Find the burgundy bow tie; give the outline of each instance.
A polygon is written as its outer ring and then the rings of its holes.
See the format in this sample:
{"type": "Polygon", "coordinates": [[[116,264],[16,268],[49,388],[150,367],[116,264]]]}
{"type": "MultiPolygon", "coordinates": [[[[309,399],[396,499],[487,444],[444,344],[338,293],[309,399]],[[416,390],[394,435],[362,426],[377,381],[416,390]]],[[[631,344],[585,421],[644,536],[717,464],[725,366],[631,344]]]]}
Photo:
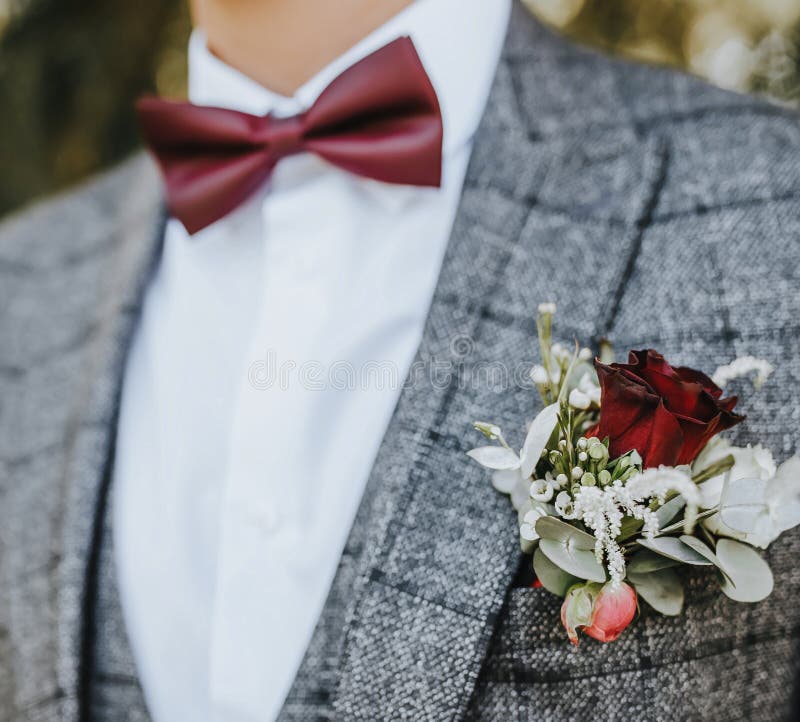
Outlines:
{"type": "Polygon", "coordinates": [[[138,102],[137,109],[143,133],[164,174],[170,211],[193,234],[216,221],[241,204],[269,176],[277,161],[286,156],[309,150],[348,172],[385,182],[424,186],[441,185],[442,123],[438,99],[410,38],[401,37],[361,60],[333,80],[307,112],[288,118],[260,117],[230,110],[146,97],[138,102]]]}

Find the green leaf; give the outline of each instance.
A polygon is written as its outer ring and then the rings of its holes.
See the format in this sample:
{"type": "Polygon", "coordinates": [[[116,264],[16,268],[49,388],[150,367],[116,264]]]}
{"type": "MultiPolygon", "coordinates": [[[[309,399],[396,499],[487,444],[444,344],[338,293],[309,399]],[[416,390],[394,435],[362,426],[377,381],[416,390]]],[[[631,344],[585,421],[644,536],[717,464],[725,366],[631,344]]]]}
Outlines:
{"type": "Polygon", "coordinates": [[[484,446],[469,450],[466,454],[483,466],[490,469],[497,470],[510,470],[519,468],[520,464],[520,459],[514,452],[501,446],[484,446]]]}
{"type": "Polygon", "coordinates": [[[682,563],[701,566],[713,564],[710,561],[676,537],[656,537],[652,539],[642,538],[637,541],[640,545],[658,554],[682,563]]]}
{"type": "Polygon", "coordinates": [[[565,542],[560,542],[548,539],[541,539],[538,548],[555,564],[567,572],[581,579],[598,582],[606,582],[606,576],[605,569],[597,560],[593,551],[584,550],[577,547],[573,539],[565,542]]]}
{"type": "Polygon", "coordinates": [[[594,550],[595,541],[595,537],[559,519],[552,516],[546,516],[537,520],[536,527],[536,531],[541,538],[564,542],[570,539],[574,539],[581,544],[581,549],[594,550]]]}
{"type": "Polygon", "coordinates": [[[680,579],[674,569],[667,568],[647,573],[633,573],[629,570],[627,576],[628,581],[633,585],[637,593],[654,609],[664,615],[673,616],[680,614],[684,600],[684,590],[680,579]]]}
{"type": "Polygon", "coordinates": [[[720,539],[717,544],[716,554],[728,573],[733,583],[721,575],[720,582],[722,591],[733,600],[741,602],[757,602],[767,597],[772,591],[774,583],[772,572],[765,560],[751,547],[738,541],[727,539],[720,539]]]}
{"type": "Polygon", "coordinates": [[[594,551],[595,545],[595,537],[553,517],[541,517],[536,524],[536,531],[540,537],[539,549],[546,555],[549,560],[566,572],[582,579],[598,582],[606,582],[606,575],[604,567],[597,561],[594,551]]]}
{"type": "Polygon", "coordinates": [[[624,516],[620,526],[620,533],[615,540],[618,542],[622,542],[633,536],[640,531],[643,525],[643,521],[630,516],[624,516]]]}
{"type": "Polygon", "coordinates": [[[627,564],[628,573],[645,574],[667,568],[677,566],[680,562],[666,557],[662,555],[643,549],[635,554],[627,564]]]}
{"type": "Polygon", "coordinates": [[[539,460],[543,449],[545,448],[556,425],[558,416],[559,405],[554,403],[541,410],[529,427],[521,452],[521,474],[525,478],[531,475],[539,460]]]}
{"type": "Polygon", "coordinates": [[[672,522],[685,505],[686,501],[681,495],[677,495],[668,501],[656,510],[655,514],[658,520],[659,529],[662,529],[672,522]]]}
{"type": "Polygon", "coordinates": [[[533,568],[538,579],[546,590],[560,597],[564,597],[570,587],[579,582],[580,579],[566,572],[551,561],[537,548],[533,557],[533,568]]]}
{"type": "Polygon", "coordinates": [[[726,576],[729,582],[733,583],[732,579],[722,563],[712,549],[701,540],[689,535],[683,535],[679,538],[683,543],[695,550],[699,554],[704,557],[720,570],[721,573],[726,576]]]}
{"type": "Polygon", "coordinates": [[[693,481],[698,484],[715,477],[731,469],[735,463],[735,458],[731,453],[700,471],[693,476],[693,481]]]}

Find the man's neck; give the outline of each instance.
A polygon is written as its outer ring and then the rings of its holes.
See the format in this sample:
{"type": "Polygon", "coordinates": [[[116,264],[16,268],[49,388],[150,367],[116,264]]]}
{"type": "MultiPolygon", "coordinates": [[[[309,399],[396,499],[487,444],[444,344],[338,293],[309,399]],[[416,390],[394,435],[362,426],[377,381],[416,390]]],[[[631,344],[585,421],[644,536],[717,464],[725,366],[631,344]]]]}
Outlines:
{"type": "Polygon", "coordinates": [[[315,0],[191,0],[194,21],[204,29],[209,49],[228,64],[276,93],[289,96],[325,66],[415,0],[315,0]]]}

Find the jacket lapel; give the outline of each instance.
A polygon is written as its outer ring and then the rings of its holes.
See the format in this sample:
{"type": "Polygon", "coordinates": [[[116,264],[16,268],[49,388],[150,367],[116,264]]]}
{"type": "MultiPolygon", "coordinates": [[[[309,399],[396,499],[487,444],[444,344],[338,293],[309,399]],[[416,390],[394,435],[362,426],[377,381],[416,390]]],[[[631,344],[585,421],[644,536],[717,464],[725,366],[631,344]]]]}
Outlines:
{"type": "Polygon", "coordinates": [[[514,185],[509,165],[499,162],[528,140],[521,134],[505,59],[500,66],[481,128],[421,345],[378,455],[320,622],[282,714],[293,719],[332,705],[338,719],[374,719],[383,708],[398,717],[439,719],[465,709],[497,614],[518,562],[518,544],[513,533],[514,513],[507,500],[493,491],[484,473],[472,465],[463,452],[476,443],[469,421],[498,410],[499,398],[474,375],[484,364],[519,357],[519,332],[486,325],[491,303],[514,257],[513,247],[525,220],[526,203],[501,191],[514,185]]]}
{"type": "Polygon", "coordinates": [[[148,159],[138,157],[76,195],[54,212],[33,216],[37,229],[26,231],[26,237],[48,240],[29,248],[15,294],[6,310],[20,344],[2,359],[13,366],[15,353],[19,356],[19,377],[6,401],[11,416],[18,410],[13,429],[16,456],[6,455],[13,478],[4,505],[4,531],[16,538],[8,545],[17,555],[4,560],[2,569],[11,634],[26,635],[13,643],[15,675],[14,706],[47,718],[73,720],[84,715],[85,671],[92,621],[97,541],[103,514],[123,366],[144,285],[160,247],[161,229],[160,182],[148,159]],[[26,334],[26,328],[50,329],[46,336],[26,334]]]}

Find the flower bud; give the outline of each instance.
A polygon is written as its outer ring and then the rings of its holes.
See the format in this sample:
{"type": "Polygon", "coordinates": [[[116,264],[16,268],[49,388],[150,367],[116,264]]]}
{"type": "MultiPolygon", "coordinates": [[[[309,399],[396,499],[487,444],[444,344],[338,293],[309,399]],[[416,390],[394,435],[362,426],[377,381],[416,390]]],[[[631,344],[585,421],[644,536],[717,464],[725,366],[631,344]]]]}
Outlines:
{"type": "Polygon", "coordinates": [[[604,469],[598,473],[598,480],[602,486],[608,485],[610,482],[611,484],[612,476],[608,470],[604,469]]]}
{"type": "Polygon", "coordinates": [[[574,408],[581,410],[588,409],[591,405],[591,400],[588,395],[576,388],[570,392],[568,399],[569,404],[574,408]]]}
{"type": "Polygon", "coordinates": [[[549,383],[549,378],[547,372],[543,366],[539,365],[532,366],[530,373],[530,377],[535,384],[539,385],[543,385],[549,383]]]}
{"type": "Polygon", "coordinates": [[[602,642],[614,641],[632,621],[637,609],[637,599],[635,590],[624,582],[615,585],[611,582],[602,585],[598,583],[591,582],[574,585],[567,593],[561,609],[561,618],[570,640],[573,644],[578,645],[578,628],[583,627],[584,633],[602,642]]]}
{"type": "Polygon", "coordinates": [[[595,486],[597,482],[595,475],[590,472],[586,472],[581,479],[581,484],[584,486],[595,486]]]}
{"type": "Polygon", "coordinates": [[[604,460],[608,458],[608,451],[604,444],[600,443],[594,445],[589,448],[588,453],[591,458],[596,461],[600,461],[604,460]]]}

